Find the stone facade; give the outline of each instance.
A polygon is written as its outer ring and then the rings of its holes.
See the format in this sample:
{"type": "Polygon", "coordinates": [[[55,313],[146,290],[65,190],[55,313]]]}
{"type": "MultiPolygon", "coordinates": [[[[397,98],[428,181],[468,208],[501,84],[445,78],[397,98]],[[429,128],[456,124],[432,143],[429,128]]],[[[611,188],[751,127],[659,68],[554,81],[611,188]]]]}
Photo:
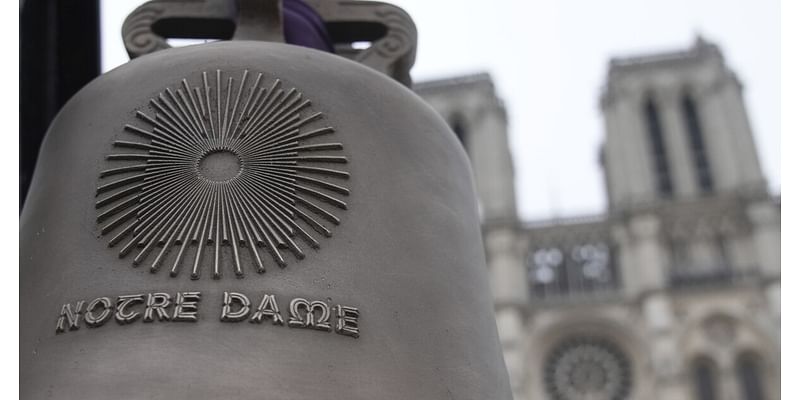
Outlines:
{"type": "Polygon", "coordinates": [[[770,195],[761,169],[742,96],[742,86],[716,46],[699,39],[688,51],[610,60],[607,84],[599,102],[605,117],[606,138],[601,150],[609,206],[605,215],[523,223],[517,219],[511,159],[504,108],[487,73],[418,84],[414,89],[443,115],[460,138],[472,161],[482,214],[487,261],[494,291],[498,328],[516,399],[698,399],[743,400],[780,398],[780,200],[770,195]]]}

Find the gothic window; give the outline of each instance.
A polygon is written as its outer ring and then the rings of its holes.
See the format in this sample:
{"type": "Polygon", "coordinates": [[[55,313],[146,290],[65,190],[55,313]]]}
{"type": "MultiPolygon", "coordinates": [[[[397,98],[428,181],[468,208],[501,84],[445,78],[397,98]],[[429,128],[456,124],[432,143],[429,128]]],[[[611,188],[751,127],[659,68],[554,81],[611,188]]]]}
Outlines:
{"type": "Polygon", "coordinates": [[[689,252],[689,249],[687,241],[682,239],[673,239],[670,244],[671,246],[672,259],[673,269],[675,273],[688,273],[692,268],[689,252]]]}
{"type": "Polygon", "coordinates": [[[700,119],[695,102],[690,95],[684,94],[681,103],[686,130],[689,136],[690,147],[695,167],[699,187],[704,192],[710,192],[713,188],[713,180],[710,167],[707,156],[700,119]]]}
{"type": "Polygon", "coordinates": [[[580,275],[588,281],[603,282],[607,282],[610,278],[610,252],[608,246],[603,243],[592,243],[579,245],[572,248],[571,255],[572,260],[579,269],[580,275]]]}
{"type": "Polygon", "coordinates": [[[693,364],[693,374],[696,397],[697,400],[716,400],[717,398],[716,391],[717,393],[716,369],[712,361],[706,358],[697,358],[693,364]]]}
{"type": "Polygon", "coordinates": [[[735,275],[729,256],[730,250],[728,244],[728,238],[722,234],[715,234],[708,237],[693,237],[689,238],[679,237],[674,237],[669,240],[670,252],[670,267],[669,274],[670,284],[674,287],[688,287],[706,285],[714,285],[729,282],[735,275]]]}
{"type": "Polygon", "coordinates": [[[716,257],[718,261],[718,269],[732,269],[732,267],[729,256],[729,251],[728,240],[725,236],[721,235],[716,235],[714,238],[714,242],[716,253],[716,257]]]}
{"type": "Polygon", "coordinates": [[[763,394],[760,370],[757,357],[751,354],[744,354],[738,357],[736,365],[737,373],[742,395],[742,400],[763,400],[763,394]]]}
{"type": "Polygon", "coordinates": [[[648,98],[645,103],[644,110],[645,117],[656,180],[656,187],[661,197],[671,197],[673,193],[673,187],[669,169],[670,169],[663,135],[663,131],[658,110],[652,98],[648,98]]]}
{"type": "Polygon", "coordinates": [[[630,362],[626,356],[615,344],[602,339],[590,337],[578,337],[563,341],[550,352],[544,369],[546,386],[550,399],[557,400],[588,399],[620,400],[628,398],[632,384],[630,362]]]}
{"type": "Polygon", "coordinates": [[[560,292],[566,289],[565,269],[563,264],[564,258],[562,251],[554,247],[549,248],[541,248],[529,253],[527,262],[529,273],[529,279],[534,290],[544,295],[554,292],[560,292]]]}
{"type": "Polygon", "coordinates": [[[695,278],[697,274],[696,266],[692,259],[690,249],[691,241],[685,238],[674,238],[670,240],[671,260],[671,268],[669,274],[670,284],[674,287],[690,285],[695,282],[695,278]]]}
{"type": "Polygon", "coordinates": [[[451,128],[458,138],[464,148],[467,149],[467,139],[468,131],[466,122],[464,117],[459,114],[457,114],[450,118],[449,124],[451,128]]]}
{"type": "Polygon", "coordinates": [[[539,298],[594,292],[606,291],[616,287],[616,272],[612,258],[613,252],[605,242],[589,242],[571,244],[555,247],[543,247],[534,249],[529,253],[527,261],[529,280],[533,296],[539,298]]]}

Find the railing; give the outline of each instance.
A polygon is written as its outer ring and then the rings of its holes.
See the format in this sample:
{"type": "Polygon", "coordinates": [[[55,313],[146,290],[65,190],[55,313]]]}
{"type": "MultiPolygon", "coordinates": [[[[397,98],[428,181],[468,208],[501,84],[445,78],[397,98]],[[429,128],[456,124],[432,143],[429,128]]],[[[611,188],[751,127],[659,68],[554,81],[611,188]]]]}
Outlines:
{"type": "MultiPolygon", "coordinates": [[[[569,286],[553,282],[549,284],[537,284],[533,283],[529,285],[530,302],[535,306],[545,306],[610,302],[621,299],[623,294],[620,285],[616,280],[607,282],[584,282],[580,285],[569,286]]],[[[673,272],[669,275],[667,283],[669,290],[685,290],[732,287],[747,282],[756,282],[759,278],[759,272],[755,267],[738,270],[726,268],[673,272]]]]}
{"type": "Polygon", "coordinates": [[[677,289],[698,288],[719,287],[732,285],[757,278],[758,273],[756,268],[750,268],[742,270],[735,270],[728,267],[721,268],[702,270],[673,271],[669,276],[669,287],[677,289]]]}
{"type": "Polygon", "coordinates": [[[581,290],[569,290],[563,291],[547,290],[547,288],[531,286],[530,295],[530,301],[535,306],[567,305],[572,304],[601,303],[617,300],[621,298],[621,292],[616,285],[609,285],[605,286],[600,286],[592,288],[584,288],[581,290]]]}

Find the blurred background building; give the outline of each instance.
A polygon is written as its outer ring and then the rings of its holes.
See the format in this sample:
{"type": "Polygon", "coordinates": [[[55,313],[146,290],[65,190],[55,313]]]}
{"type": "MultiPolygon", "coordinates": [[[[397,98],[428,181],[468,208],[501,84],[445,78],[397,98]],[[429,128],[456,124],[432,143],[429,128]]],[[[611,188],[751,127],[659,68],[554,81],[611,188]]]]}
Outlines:
{"type": "Polygon", "coordinates": [[[447,120],[471,158],[481,207],[487,262],[491,272],[499,330],[516,399],[700,399],[754,400],[779,398],[780,336],[780,199],[770,195],[756,151],[740,83],[716,45],[699,38],[688,50],[614,59],[609,62],[607,81],[599,102],[605,121],[605,139],[598,156],[603,170],[608,204],[606,214],[521,222],[517,217],[513,164],[509,147],[505,109],[488,73],[418,83],[414,88],[447,120]]]}

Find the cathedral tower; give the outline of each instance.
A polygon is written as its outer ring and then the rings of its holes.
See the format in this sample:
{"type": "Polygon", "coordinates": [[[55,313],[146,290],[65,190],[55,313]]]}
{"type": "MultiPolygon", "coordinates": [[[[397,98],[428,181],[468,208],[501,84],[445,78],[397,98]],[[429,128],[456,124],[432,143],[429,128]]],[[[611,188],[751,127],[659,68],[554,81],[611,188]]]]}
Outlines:
{"type": "Polygon", "coordinates": [[[762,194],[766,192],[766,185],[758,159],[739,80],[726,64],[718,47],[699,38],[694,46],[686,51],[611,60],[606,90],[602,97],[601,103],[606,122],[606,144],[602,151],[610,211],[662,201],[689,199],[732,192],[762,194]]]}

